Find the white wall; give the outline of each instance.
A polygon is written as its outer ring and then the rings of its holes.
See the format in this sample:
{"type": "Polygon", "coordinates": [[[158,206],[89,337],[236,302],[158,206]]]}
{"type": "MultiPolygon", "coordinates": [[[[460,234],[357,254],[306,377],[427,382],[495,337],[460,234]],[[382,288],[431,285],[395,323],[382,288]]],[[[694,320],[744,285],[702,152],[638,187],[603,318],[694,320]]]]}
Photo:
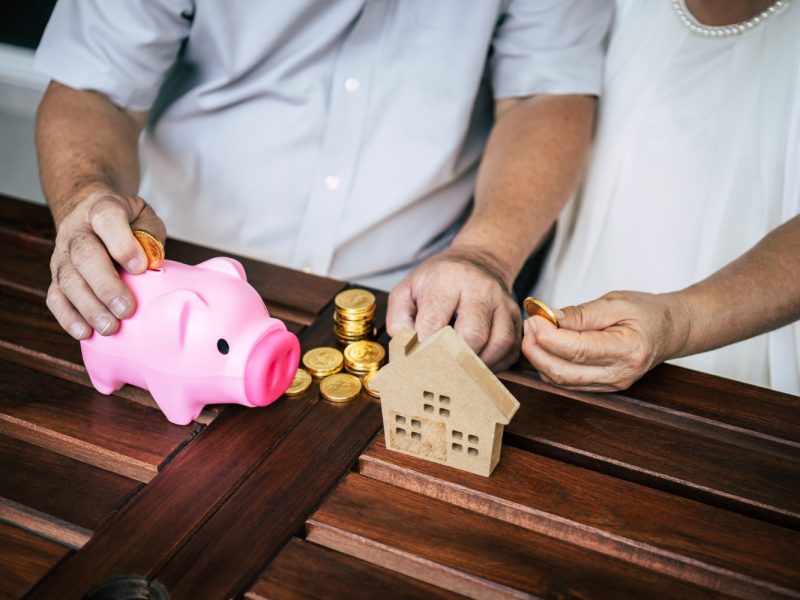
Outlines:
{"type": "Polygon", "coordinates": [[[48,81],[44,76],[35,72],[33,68],[33,51],[0,43],[0,192],[26,199],[44,202],[39,183],[34,142],[34,120],[37,107],[48,81]]]}

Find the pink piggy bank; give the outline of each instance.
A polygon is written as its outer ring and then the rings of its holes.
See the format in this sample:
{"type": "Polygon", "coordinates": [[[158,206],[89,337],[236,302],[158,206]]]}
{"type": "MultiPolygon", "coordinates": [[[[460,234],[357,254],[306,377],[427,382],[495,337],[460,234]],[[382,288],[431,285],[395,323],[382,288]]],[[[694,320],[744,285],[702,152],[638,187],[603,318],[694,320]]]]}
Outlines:
{"type": "Polygon", "coordinates": [[[122,271],[121,276],[136,298],[137,308],[133,316],[121,322],[118,332],[110,336],[93,335],[81,343],[84,362],[94,387],[101,393],[110,394],[126,383],[147,389],[170,422],[185,425],[194,420],[206,404],[235,403],[251,407],[268,405],[282,395],[292,381],[298,366],[300,348],[297,336],[287,331],[283,322],[270,316],[259,294],[248,284],[242,265],[236,260],[220,257],[193,266],[165,260],[160,268],[135,276],[122,271]]]}

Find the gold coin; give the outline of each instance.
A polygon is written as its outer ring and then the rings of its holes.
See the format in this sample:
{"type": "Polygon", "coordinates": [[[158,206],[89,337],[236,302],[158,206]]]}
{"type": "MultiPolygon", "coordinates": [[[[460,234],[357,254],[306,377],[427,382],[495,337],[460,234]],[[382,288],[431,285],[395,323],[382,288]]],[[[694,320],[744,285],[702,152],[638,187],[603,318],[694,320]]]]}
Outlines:
{"type": "Polygon", "coordinates": [[[377,372],[378,371],[374,371],[369,373],[365,375],[362,381],[363,386],[365,391],[370,395],[376,398],[380,398],[380,392],[374,389],[370,386],[370,382],[377,372]]]}
{"type": "Polygon", "coordinates": [[[347,313],[354,314],[372,311],[376,301],[374,295],[367,290],[359,289],[350,289],[339,293],[335,298],[335,305],[337,309],[347,313]]]}
{"type": "Polygon", "coordinates": [[[550,321],[557,327],[559,327],[558,319],[552,309],[543,302],[533,297],[528,297],[523,301],[524,308],[529,317],[540,316],[550,321]]]}
{"type": "Polygon", "coordinates": [[[311,375],[305,370],[299,367],[289,388],[285,392],[285,396],[298,396],[306,392],[310,387],[312,380],[311,375]]]}
{"type": "Polygon", "coordinates": [[[375,365],[379,366],[383,361],[385,356],[385,352],[383,348],[379,343],[371,341],[358,341],[350,344],[345,348],[344,353],[345,361],[358,368],[375,365]]]}
{"type": "Polygon", "coordinates": [[[342,369],[343,365],[343,355],[338,349],[330,347],[319,347],[308,351],[304,355],[302,361],[304,366],[313,377],[324,377],[336,373],[342,369]]]}
{"type": "Polygon", "coordinates": [[[327,400],[340,403],[347,402],[357,397],[361,390],[361,383],[359,379],[352,375],[339,373],[327,377],[322,380],[320,384],[320,394],[327,400]]]}
{"type": "Polygon", "coordinates": [[[132,232],[142,247],[146,255],[148,262],[148,269],[152,270],[160,267],[163,262],[165,256],[164,247],[161,241],[153,234],[148,231],[141,229],[137,229],[132,232]]]}

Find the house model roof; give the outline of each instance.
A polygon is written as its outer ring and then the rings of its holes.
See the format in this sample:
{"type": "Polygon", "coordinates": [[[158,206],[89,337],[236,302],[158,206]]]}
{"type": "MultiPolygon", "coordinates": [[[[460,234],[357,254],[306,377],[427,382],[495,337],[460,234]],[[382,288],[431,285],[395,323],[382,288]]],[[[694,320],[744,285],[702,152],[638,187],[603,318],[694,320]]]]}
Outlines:
{"type": "MultiPolygon", "coordinates": [[[[436,354],[439,359],[444,352],[454,365],[454,373],[463,372],[495,406],[497,413],[497,422],[507,425],[519,407],[519,403],[500,381],[451,326],[446,326],[422,343],[418,342],[417,333],[409,329],[401,330],[389,343],[390,360],[370,382],[370,386],[381,392],[382,397],[393,384],[408,378],[410,374],[409,367],[416,373],[417,365],[424,364],[436,354]]],[[[450,373],[438,373],[434,377],[450,377],[450,373]]]]}

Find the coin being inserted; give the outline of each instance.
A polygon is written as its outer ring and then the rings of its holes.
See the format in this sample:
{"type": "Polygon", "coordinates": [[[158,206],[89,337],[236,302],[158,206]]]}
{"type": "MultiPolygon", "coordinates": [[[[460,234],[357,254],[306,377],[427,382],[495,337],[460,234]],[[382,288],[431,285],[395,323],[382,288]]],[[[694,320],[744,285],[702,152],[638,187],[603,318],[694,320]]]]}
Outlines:
{"type": "Polygon", "coordinates": [[[164,247],[161,241],[154,234],[142,229],[135,229],[133,234],[142,247],[146,255],[148,262],[148,269],[152,270],[160,267],[163,262],[165,256],[164,247]]]}
{"type": "Polygon", "coordinates": [[[527,297],[523,303],[524,308],[529,317],[538,316],[542,317],[553,323],[557,327],[559,327],[558,319],[552,309],[543,302],[533,297],[527,297]]]}

